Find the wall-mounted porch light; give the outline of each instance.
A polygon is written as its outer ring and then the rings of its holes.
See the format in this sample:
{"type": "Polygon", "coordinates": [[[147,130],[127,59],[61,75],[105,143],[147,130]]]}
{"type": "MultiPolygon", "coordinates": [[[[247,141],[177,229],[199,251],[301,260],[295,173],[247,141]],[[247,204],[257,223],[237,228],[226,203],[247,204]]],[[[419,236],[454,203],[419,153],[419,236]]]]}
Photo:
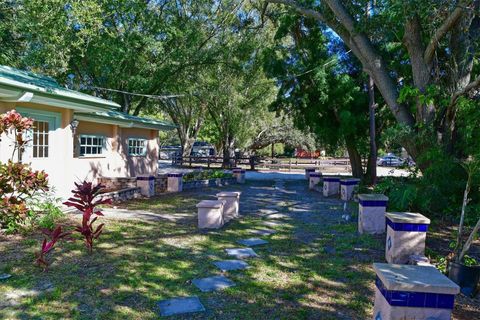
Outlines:
{"type": "Polygon", "coordinates": [[[77,129],[79,124],[79,120],[75,119],[73,119],[70,123],[70,127],[72,131],[73,134],[75,135],[77,129]]]}

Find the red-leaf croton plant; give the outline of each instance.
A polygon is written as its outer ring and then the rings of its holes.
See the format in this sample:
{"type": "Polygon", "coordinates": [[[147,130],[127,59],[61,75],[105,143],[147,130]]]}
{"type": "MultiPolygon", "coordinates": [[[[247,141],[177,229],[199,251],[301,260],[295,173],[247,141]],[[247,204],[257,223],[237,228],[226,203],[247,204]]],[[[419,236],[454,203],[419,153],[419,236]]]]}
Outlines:
{"type": "Polygon", "coordinates": [[[102,232],[104,225],[103,223],[94,228],[93,224],[98,218],[98,216],[104,216],[100,209],[96,209],[99,205],[111,203],[111,199],[95,199],[100,195],[101,190],[106,187],[100,184],[95,186],[90,182],[85,181],[81,184],[76,184],[76,189],[72,191],[74,195],[70,198],[64,204],[70,207],[74,207],[83,213],[82,225],[75,228],[75,230],[84,236],[86,246],[91,253],[93,246],[93,240],[98,238],[102,232]]]}

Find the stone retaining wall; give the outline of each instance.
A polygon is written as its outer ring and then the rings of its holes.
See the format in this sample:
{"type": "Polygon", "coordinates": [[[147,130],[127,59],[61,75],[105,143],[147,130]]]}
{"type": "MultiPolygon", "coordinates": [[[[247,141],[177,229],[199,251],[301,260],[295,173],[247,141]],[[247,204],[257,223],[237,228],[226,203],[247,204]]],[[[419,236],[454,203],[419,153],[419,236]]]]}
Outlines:
{"type": "Polygon", "coordinates": [[[167,174],[161,174],[163,175],[158,175],[155,179],[155,195],[163,193],[167,191],[167,186],[168,178],[167,174]]]}
{"type": "Polygon", "coordinates": [[[136,182],[138,178],[134,177],[100,177],[99,179],[98,177],[98,182],[104,185],[105,185],[108,190],[115,190],[115,191],[132,188],[136,188],[137,186],[136,182]]]}
{"type": "Polygon", "coordinates": [[[137,187],[133,187],[135,188],[128,188],[116,191],[105,193],[101,195],[104,198],[109,198],[116,202],[117,201],[125,201],[133,199],[140,198],[141,196],[141,188],[137,187]]]}

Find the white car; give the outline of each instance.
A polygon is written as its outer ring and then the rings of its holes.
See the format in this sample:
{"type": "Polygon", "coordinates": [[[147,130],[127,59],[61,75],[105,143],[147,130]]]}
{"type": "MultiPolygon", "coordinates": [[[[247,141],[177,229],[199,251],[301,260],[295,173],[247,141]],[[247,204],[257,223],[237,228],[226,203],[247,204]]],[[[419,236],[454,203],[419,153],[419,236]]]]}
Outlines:
{"type": "Polygon", "coordinates": [[[395,167],[402,166],[406,163],[405,162],[403,159],[393,155],[388,155],[378,159],[377,164],[377,165],[382,166],[391,166],[395,167]]]}

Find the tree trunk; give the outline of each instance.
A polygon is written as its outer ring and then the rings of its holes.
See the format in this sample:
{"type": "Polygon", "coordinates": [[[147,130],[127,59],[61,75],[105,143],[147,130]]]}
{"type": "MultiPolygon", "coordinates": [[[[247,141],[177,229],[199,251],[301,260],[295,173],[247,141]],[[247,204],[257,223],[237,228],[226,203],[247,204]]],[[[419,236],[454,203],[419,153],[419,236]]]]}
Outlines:
{"type": "Polygon", "coordinates": [[[377,156],[376,135],[375,112],[374,82],[372,77],[369,77],[368,89],[369,99],[369,122],[370,144],[370,148],[367,171],[367,177],[372,185],[375,185],[377,180],[377,156]]]}
{"type": "Polygon", "coordinates": [[[235,160],[235,156],[234,143],[235,141],[233,137],[229,134],[228,133],[224,139],[223,156],[223,167],[226,168],[230,168],[234,166],[235,160]]]}
{"type": "Polygon", "coordinates": [[[345,137],[345,141],[347,150],[348,153],[351,166],[352,172],[353,177],[358,178],[363,178],[363,174],[362,161],[361,157],[355,144],[355,140],[350,137],[345,137]]]}

